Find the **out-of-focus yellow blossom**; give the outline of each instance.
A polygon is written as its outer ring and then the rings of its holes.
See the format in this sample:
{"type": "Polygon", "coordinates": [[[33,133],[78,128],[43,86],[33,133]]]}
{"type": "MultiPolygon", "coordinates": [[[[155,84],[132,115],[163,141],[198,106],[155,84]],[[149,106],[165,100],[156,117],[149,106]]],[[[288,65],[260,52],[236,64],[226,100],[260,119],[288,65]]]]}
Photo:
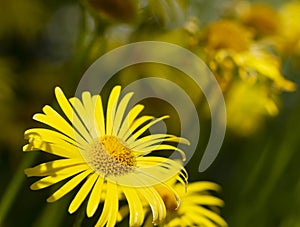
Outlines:
{"type": "Polygon", "coordinates": [[[270,5],[261,3],[251,4],[248,2],[241,2],[236,6],[236,10],[239,18],[242,22],[244,24],[250,28],[251,28],[255,35],[259,36],[259,37],[267,35],[271,35],[275,34],[278,30],[279,26],[278,20],[279,22],[279,16],[277,11],[270,5]]]}
{"type": "Polygon", "coordinates": [[[261,84],[252,84],[246,83],[241,80],[237,80],[233,83],[232,83],[226,94],[227,125],[227,127],[239,133],[239,135],[248,136],[256,132],[259,128],[263,127],[265,117],[269,115],[273,116],[278,113],[278,105],[272,96],[270,92],[268,87],[261,84]]]}
{"type": "Polygon", "coordinates": [[[239,74],[243,79],[247,79],[251,78],[260,80],[264,80],[268,79],[272,82],[271,86],[275,86],[276,89],[286,91],[295,91],[296,85],[292,82],[284,78],[280,70],[281,66],[279,58],[275,57],[275,56],[268,53],[258,46],[253,45],[251,49],[247,52],[243,52],[233,56],[234,61],[239,69],[239,74]]]}
{"type": "Polygon", "coordinates": [[[209,24],[205,32],[206,48],[208,52],[214,52],[220,50],[220,49],[233,50],[238,52],[245,51],[249,48],[251,42],[252,34],[249,30],[244,27],[237,22],[229,20],[219,20],[219,21],[209,24]]]}
{"type": "Polygon", "coordinates": [[[237,22],[229,20],[222,20],[209,24],[207,28],[204,32],[204,37],[206,57],[206,61],[211,69],[214,73],[222,89],[225,90],[228,85],[236,73],[236,64],[233,57],[239,53],[245,51],[249,50],[251,44],[252,38],[252,33],[240,24],[237,22]]]}
{"type": "MultiPolygon", "coordinates": [[[[252,19],[253,24],[247,22],[248,25],[243,25],[233,20],[221,20],[208,25],[205,35],[206,61],[216,77],[225,95],[226,102],[228,106],[228,127],[241,134],[250,135],[258,129],[259,122],[262,122],[265,116],[273,116],[278,114],[279,110],[278,103],[275,101],[281,91],[286,91],[290,92],[296,90],[296,85],[292,82],[284,78],[281,72],[281,62],[279,57],[272,53],[270,44],[254,39],[253,33],[265,34],[275,32],[275,27],[271,29],[272,22],[267,23],[269,15],[264,15],[267,17],[263,21],[265,24],[260,27],[256,24],[261,12],[256,12],[257,14],[251,16],[249,14],[246,21],[252,19]]],[[[267,10],[270,15],[272,10],[266,6],[256,5],[249,12],[258,7],[262,11],[267,10]]]]}
{"type": "Polygon", "coordinates": [[[280,15],[280,38],[279,36],[280,42],[280,50],[285,53],[289,54],[293,54],[294,53],[299,54],[300,52],[300,22],[299,24],[300,18],[300,2],[298,1],[294,1],[283,4],[279,11],[280,15]]]}
{"type": "Polygon", "coordinates": [[[268,52],[266,50],[265,46],[251,39],[251,32],[241,25],[236,22],[227,20],[228,21],[222,20],[209,25],[206,34],[206,42],[207,60],[210,67],[219,77],[218,80],[226,84],[222,86],[225,87],[236,74],[243,78],[253,83],[257,79],[261,79],[265,80],[267,78],[272,81],[276,88],[280,90],[291,91],[295,91],[295,84],[285,79],[281,73],[281,64],[279,58],[268,52]]]}
{"type": "MultiPolygon", "coordinates": [[[[220,186],[216,184],[211,182],[204,182],[196,182],[188,184],[186,189],[182,184],[176,183],[171,184],[174,191],[176,191],[180,199],[180,204],[178,208],[176,201],[178,200],[176,198],[166,190],[164,190],[161,186],[157,187],[158,192],[162,197],[165,203],[167,210],[167,216],[164,222],[158,226],[165,227],[175,227],[180,226],[185,227],[192,226],[215,227],[221,226],[224,227],[228,225],[224,220],[219,213],[219,208],[224,206],[224,202],[220,199],[211,194],[212,191],[216,192],[220,191],[220,186]]],[[[151,219],[152,221],[151,214],[145,222],[144,226],[151,226],[151,219]]]]}

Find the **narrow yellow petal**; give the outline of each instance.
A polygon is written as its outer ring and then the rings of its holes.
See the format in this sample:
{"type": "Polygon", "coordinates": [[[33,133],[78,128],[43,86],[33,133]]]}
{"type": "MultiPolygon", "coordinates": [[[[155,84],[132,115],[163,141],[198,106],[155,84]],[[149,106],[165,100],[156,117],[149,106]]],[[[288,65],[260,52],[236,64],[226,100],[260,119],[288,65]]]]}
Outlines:
{"type": "Polygon", "coordinates": [[[164,141],[172,142],[176,142],[185,144],[190,145],[190,143],[187,139],[168,134],[152,134],[143,137],[137,140],[130,144],[130,149],[136,149],[138,150],[141,145],[141,148],[146,147],[153,144],[157,143],[161,143],[164,141]]]}
{"type": "Polygon", "coordinates": [[[129,225],[132,226],[141,226],[144,220],[144,213],[143,206],[139,197],[136,190],[132,188],[126,187],[124,187],[122,188],[128,202],[130,216],[129,225]]]}
{"type": "Polygon", "coordinates": [[[119,132],[117,136],[120,138],[123,138],[126,132],[130,130],[129,129],[131,125],[136,118],[144,108],[144,106],[140,104],[136,105],[129,111],[129,112],[125,118],[120,128],[119,132]]]}
{"type": "Polygon", "coordinates": [[[182,157],[183,162],[184,161],[186,160],[186,156],[184,152],[184,151],[177,147],[167,144],[159,144],[161,145],[156,145],[150,146],[146,148],[139,150],[138,152],[143,154],[144,155],[145,155],[154,151],[165,150],[171,150],[178,151],[182,157]]]}
{"type": "Polygon", "coordinates": [[[98,174],[96,173],[94,173],[90,175],[89,174],[88,178],[77,193],[75,197],[71,203],[68,210],[71,214],[75,212],[80,206],[90,192],[92,188],[98,177],[98,174]]]}
{"type": "Polygon", "coordinates": [[[92,140],[91,139],[90,135],[80,120],[75,112],[67,99],[64,94],[62,90],[58,87],[56,87],[55,90],[56,97],[59,104],[61,108],[65,114],[72,124],[82,136],[88,140],[92,140]]]}
{"type": "Polygon", "coordinates": [[[157,157],[145,157],[136,157],[137,164],[135,170],[132,172],[115,178],[119,185],[138,187],[149,186],[161,183],[162,181],[166,181],[171,179],[179,174],[182,169],[182,162],[178,160],[175,161],[167,158],[157,157]]]}
{"type": "Polygon", "coordinates": [[[113,133],[114,135],[118,135],[119,130],[127,107],[130,100],[133,95],[133,92],[130,92],[125,95],[120,102],[116,111],[116,113],[113,125],[113,133]]]}
{"type": "Polygon", "coordinates": [[[224,206],[224,201],[214,196],[208,195],[200,195],[202,194],[195,195],[191,194],[193,195],[189,195],[188,199],[190,200],[188,201],[194,201],[192,202],[199,205],[203,205],[220,206],[220,207],[224,206]]]}
{"type": "Polygon", "coordinates": [[[86,143],[85,139],[62,117],[51,107],[46,105],[43,109],[43,110],[45,114],[35,114],[33,117],[34,120],[41,122],[50,126],[55,129],[56,129],[70,138],[77,143],[82,145],[86,143]]]}
{"type": "Polygon", "coordinates": [[[43,163],[32,168],[28,168],[24,170],[24,171],[27,176],[27,177],[36,176],[45,176],[54,174],[57,171],[63,168],[65,168],[80,164],[84,163],[86,162],[82,159],[61,159],[52,161],[49,162],[43,163]]]}
{"type": "Polygon", "coordinates": [[[216,224],[210,220],[200,214],[194,212],[190,212],[192,211],[191,208],[190,209],[185,211],[184,213],[184,217],[185,216],[191,220],[193,220],[194,225],[195,224],[202,225],[206,227],[216,227],[216,224]]]}
{"type": "Polygon", "coordinates": [[[121,90],[121,86],[115,86],[112,90],[110,95],[109,98],[107,106],[106,121],[106,135],[112,135],[113,125],[115,117],[117,105],[121,90]]]}
{"type": "Polygon", "coordinates": [[[193,222],[192,219],[188,218],[187,217],[183,215],[183,217],[182,215],[180,222],[182,227],[183,226],[188,227],[189,226],[193,226],[193,222]]]}
{"type": "Polygon", "coordinates": [[[104,180],[103,178],[99,176],[92,190],[90,197],[88,201],[87,208],[86,212],[88,217],[92,217],[95,213],[99,205],[101,197],[101,192],[102,194],[104,180]]]}
{"type": "Polygon", "coordinates": [[[118,189],[116,184],[114,183],[109,183],[108,186],[108,190],[111,192],[108,194],[112,195],[109,197],[110,199],[111,204],[110,209],[110,216],[108,217],[108,221],[106,226],[109,227],[114,227],[116,223],[118,214],[119,201],[118,200],[118,189]]]}
{"type": "MultiPolygon", "coordinates": [[[[163,116],[161,117],[156,119],[150,122],[137,131],[132,134],[131,137],[130,137],[125,141],[129,144],[133,143],[136,139],[140,136],[148,129],[153,125],[167,118],[169,118],[169,116],[163,116]]],[[[131,128],[129,129],[132,131],[134,131],[131,128]]]]}
{"type": "MultiPolygon", "coordinates": [[[[67,146],[68,148],[68,151],[72,152],[74,148],[81,147],[79,148],[83,148],[86,146],[80,145],[77,142],[61,133],[57,132],[57,131],[41,128],[34,128],[32,129],[26,130],[24,134],[25,138],[29,140],[29,142],[34,148],[43,150],[42,148],[47,145],[47,142],[60,145],[67,146]],[[72,148],[68,147],[68,143],[69,144],[72,145],[72,148]]],[[[24,147],[24,149],[29,149],[29,147],[24,147]]],[[[78,153],[78,149],[77,151],[74,153],[78,153]]]]}
{"type": "Polygon", "coordinates": [[[194,206],[192,207],[186,206],[186,209],[190,209],[194,212],[200,215],[202,215],[208,218],[214,222],[221,226],[227,226],[227,224],[222,217],[217,214],[216,213],[212,211],[207,209],[200,206],[194,206]]]}
{"type": "MultiPolygon", "coordinates": [[[[96,137],[94,121],[93,114],[94,110],[92,105],[88,107],[93,109],[87,109],[81,101],[81,100],[76,97],[73,97],[69,99],[69,100],[75,110],[80,118],[79,121],[81,121],[86,129],[85,130],[84,132],[88,134],[83,137],[86,137],[88,141],[92,141],[92,139],[96,137]]],[[[84,92],[82,96],[86,98],[84,99],[88,99],[89,96],[91,100],[90,94],[88,92],[84,92]]]]}
{"type": "Polygon", "coordinates": [[[198,182],[194,182],[189,184],[188,187],[188,191],[191,192],[197,192],[197,193],[199,192],[208,190],[219,191],[221,190],[221,187],[217,184],[212,182],[206,181],[202,181],[198,182]]]}
{"type": "Polygon", "coordinates": [[[95,105],[96,105],[94,96],[93,98],[89,92],[83,92],[82,97],[83,103],[86,113],[86,117],[87,119],[85,124],[93,138],[96,138],[100,135],[97,135],[96,127],[95,122],[94,115],[95,117],[95,105]]]}
{"type": "Polygon", "coordinates": [[[106,195],[105,197],[103,209],[100,217],[98,221],[95,226],[98,227],[102,227],[107,223],[110,213],[111,199],[112,197],[110,187],[109,185],[113,184],[111,182],[107,182],[107,186],[106,195]]]}
{"type": "Polygon", "coordinates": [[[122,138],[125,142],[134,132],[138,128],[143,124],[148,121],[152,120],[155,118],[152,116],[143,116],[139,118],[134,121],[128,128],[126,132],[123,136],[122,138]]]}
{"type": "Polygon", "coordinates": [[[95,104],[95,108],[94,117],[97,129],[100,135],[98,136],[104,136],[105,134],[105,125],[104,120],[105,122],[104,115],[103,106],[101,98],[98,94],[96,97],[95,104]]]}
{"type": "Polygon", "coordinates": [[[47,177],[45,177],[32,184],[30,187],[33,190],[38,190],[52,185],[63,180],[72,176],[78,173],[86,170],[90,168],[85,164],[83,165],[78,165],[69,167],[56,171],[56,173],[47,177]]]}
{"type": "Polygon", "coordinates": [[[27,144],[23,146],[23,152],[37,150],[41,150],[48,153],[62,157],[66,158],[75,159],[82,159],[82,157],[80,153],[80,149],[71,144],[64,141],[61,142],[61,144],[55,144],[48,142],[40,141],[39,139],[35,139],[35,140],[30,142],[30,144],[27,144]]]}
{"type": "Polygon", "coordinates": [[[59,199],[68,193],[72,190],[90,174],[94,171],[90,169],[86,170],[87,171],[82,172],[71,179],[55,192],[47,199],[47,202],[53,202],[59,199]]]}
{"type": "Polygon", "coordinates": [[[153,222],[155,225],[160,223],[165,219],[166,215],[166,208],[162,199],[156,190],[152,187],[147,187],[143,188],[138,188],[138,189],[147,201],[149,204],[151,208],[153,217],[153,222]]]}

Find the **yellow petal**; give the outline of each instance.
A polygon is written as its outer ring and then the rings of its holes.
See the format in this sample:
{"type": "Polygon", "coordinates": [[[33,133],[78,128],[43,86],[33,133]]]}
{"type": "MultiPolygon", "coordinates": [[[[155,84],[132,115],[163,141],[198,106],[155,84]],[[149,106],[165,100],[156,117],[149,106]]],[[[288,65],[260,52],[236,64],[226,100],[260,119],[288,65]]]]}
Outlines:
{"type": "Polygon", "coordinates": [[[114,183],[108,183],[108,188],[109,194],[107,194],[112,196],[109,196],[111,205],[110,208],[110,216],[108,217],[108,221],[106,226],[109,227],[114,227],[116,223],[117,220],[119,203],[118,198],[118,189],[116,184],[114,183]]]}
{"type": "Polygon", "coordinates": [[[199,182],[194,182],[189,184],[188,187],[188,192],[197,192],[209,190],[218,191],[222,190],[221,189],[221,188],[218,184],[211,182],[206,181],[203,181],[199,182]]]}
{"type": "MultiPolygon", "coordinates": [[[[140,127],[140,126],[146,122],[151,120],[155,118],[152,116],[143,116],[139,118],[134,121],[128,128],[126,132],[123,136],[122,139],[125,141],[133,134],[136,129],[140,127]]],[[[130,145],[129,142],[128,144],[130,145]]]]}
{"type": "Polygon", "coordinates": [[[82,159],[79,148],[77,148],[74,146],[68,143],[63,144],[66,146],[54,144],[46,142],[35,140],[35,142],[33,143],[28,144],[23,147],[23,151],[26,151],[41,150],[51,154],[66,158],[75,159],[82,159]]]}
{"type": "Polygon", "coordinates": [[[96,173],[92,173],[85,182],[77,193],[75,197],[71,203],[68,210],[71,214],[75,212],[80,206],[87,196],[91,190],[98,177],[98,174],[96,173]]]}
{"type": "Polygon", "coordinates": [[[92,190],[90,197],[88,201],[87,208],[87,215],[88,217],[92,217],[95,213],[99,205],[101,197],[101,192],[102,194],[104,180],[103,178],[99,176],[92,190]]]}
{"type": "Polygon", "coordinates": [[[55,129],[56,129],[70,138],[77,143],[82,145],[86,143],[86,142],[82,136],[63,118],[51,107],[46,105],[43,109],[43,110],[45,114],[35,114],[33,117],[34,120],[41,122],[50,126],[55,129]]]}
{"type": "Polygon", "coordinates": [[[70,180],[66,183],[49,197],[47,200],[47,202],[53,202],[59,199],[65,195],[72,190],[90,174],[94,171],[90,169],[87,170],[77,175],[70,180]]]}
{"type": "Polygon", "coordinates": [[[202,205],[221,206],[220,207],[224,206],[224,201],[216,197],[209,195],[189,195],[187,200],[197,204],[202,205]]]}
{"type": "Polygon", "coordinates": [[[153,217],[153,222],[155,225],[158,224],[164,220],[166,216],[166,209],[164,203],[162,199],[156,190],[152,187],[146,187],[144,188],[138,188],[138,189],[147,201],[149,204],[151,208],[153,217]]]}
{"type": "Polygon", "coordinates": [[[150,146],[148,147],[140,150],[137,152],[143,153],[145,155],[154,151],[165,150],[171,150],[178,151],[182,157],[182,160],[185,161],[186,159],[186,157],[184,151],[177,147],[171,145],[165,144],[162,144],[158,145],[150,146]]]}
{"type": "MultiPolygon", "coordinates": [[[[94,123],[93,113],[94,111],[93,107],[94,106],[88,107],[93,109],[86,109],[86,108],[81,101],[81,100],[75,97],[73,97],[69,99],[69,100],[73,107],[76,111],[78,114],[80,118],[80,121],[83,122],[84,126],[87,130],[87,134],[89,134],[85,136],[89,142],[93,140],[93,138],[97,137],[94,123]]],[[[89,96],[88,97],[90,96],[88,92],[84,92],[83,94],[83,97],[89,96]],[[85,94],[87,95],[84,96],[84,93],[85,94]]]]}
{"type": "Polygon", "coordinates": [[[86,162],[82,159],[61,159],[59,160],[52,161],[38,165],[32,168],[28,168],[24,170],[24,171],[27,176],[27,177],[36,176],[41,176],[54,175],[56,171],[60,170],[60,169],[69,167],[81,164],[86,162]]]}
{"type": "Polygon", "coordinates": [[[30,187],[32,190],[36,190],[40,189],[45,188],[63,180],[72,176],[76,174],[85,170],[89,169],[89,168],[85,163],[84,165],[80,165],[72,166],[58,171],[57,170],[55,174],[41,179],[31,185],[30,187]]]}
{"type": "Polygon", "coordinates": [[[132,123],[144,108],[144,106],[140,104],[136,105],[135,105],[129,112],[125,118],[122,124],[119,132],[117,136],[120,138],[123,138],[125,134],[129,129],[132,123]]]}
{"type": "MultiPolygon", "coordinates": [[[[131,137],[130,137],[125,141],[129,144],[131,144],[133,142],[148,129],[153,125],[164,119],[169,118],[169,116],[163,116],[161,117],[156,119],[150,122],[137,131],[132,134],[131,137]]],[[[131,129],[133,128],[130,127],[130,130],[133,131],[135,131],[131,129]]]]}
{"type": "Polygon", "coordinates": [[[98,136],[104,136],[105,134],[105,130],[104,115],[102,101],[100,96],[94,96],[96,97],[95,104],[95,108],[94,117],[97,129],[100,135],[98,136]]]}
{"type": "Polygon", "coordinates": [[[148,146],[152,145],[156,143],[161,143],[165,141],[172,142],[177,142],[185,144],[190,145],[190,142],[186,139],[181,137],[173,136],[175,135],[163,134],[152,134],[147,136],[146,136],[139,139],[130,144],[130,149],[137,149],[135,150],[141,149],[148,146]]]}
{"type": "MultiPolygon", "coordinates": [[[[29,140],[30,145],[31,145],[36,149],[42,149],[40,150],[46,149],[48,145],[47,142],[60,145],[65,147],[69,147],[67,149],[70,153],[74,151],[74,155],[78,153],[78,147],[82,148],[86,147],[87,144],[84,145],[86,146],[80,145],[75,141],[71,139],[63,134],[56,131],[42,128],[35,128],[27,130],[26,130],[24,134],[25,138],[29,140]]],[[[24,147],[25,151],[31,148],[29,147],[27,146],[28,147],[24,147]]]]}
{"type": "Polygon", "coordinates": [[[136,159],[137,163],[136,167],[133,172],[128,173],[128,174],[117,177],[109,177],[111,178],[120,185],[127,186],[137,187],[150,186],[155,185],[160,183],[171,179],[179,174],[182,169],[182,162],[160,157],[152,157],[146,156],[148,157],[137,157],[136,159]]]}
{"type": "Polygon", "coordinates": [[[144,212],[142,204],[136,190],[132,188],[128,187],[124,187],[122,188],[128,202],[130,216],[129,225],[132,226],[141,226],[144,220],[144,212]]]}
{"type": "Polygon", "coordinates": [[[119,130],[124,116],[125,111],[132,96],[133,96],[133,92],[130,92],[124,96],[120,102],[116,111],[116,113],[113,125],[113,133],[114,135],[118,135],[119,130]]]}
{"type": "Polygon", "coordinates": [[[119,97],[121,89],[121,86],[115,86],[111,92],[111,94],[110,94],[107,106],[106,123],[106,135],[112,135],[113,126],[113,122],[114,122],[117,105],[117,104],[119,97]]]}
{"type": "Polygon", "coordinates": [[[114,201],[115,203],[114,198],[115,198],[113,194],[114,194],[114,186],[111,186],[114,184],[115,186],[115,184],[108,181],[107,182],[107,190],[104,203],[103,209],[100,217],[98,221],[95,226],[98,227],[102,226],[101,227],[105,225],[109,219],[110,215],[113,215],[109,212],[111,211],[111,206],[113,206],[114,201]]]}
{"type": "Polygon", "coordinates": [[[207,209],[200,206],[194,206],[192,207],[186,206],[186,209],[189,210],[193,210],[193,212],[198,213],[200,215],[204,216],[208,218],[216,223],[221,226],[227,226],[227,224],[222,217],[217,214],[216,213],[212,211],[207,209]]]}
{"type": "Polygon", "coordinates": [[[185,210],[183,215],[187,217],[188,218],[193,221],[193,223],[200,225],[202,225],[206,227],[216,227],[216,224],[210,220],[198,213],[192,212],[191,208],[187,209],[189,210],[185,210]]]}
{"type": "Polygon", "coordinates": [[[56,87],[55,90],[56,97],[59,104],[61,108],[65,114],[72,124],[83,137],[90,141],[91,140],[91,136],[90,135],[85,128],[75,112],[71,106],[69,102],[65,96],[62,90],[58,87],[56,87]]]}

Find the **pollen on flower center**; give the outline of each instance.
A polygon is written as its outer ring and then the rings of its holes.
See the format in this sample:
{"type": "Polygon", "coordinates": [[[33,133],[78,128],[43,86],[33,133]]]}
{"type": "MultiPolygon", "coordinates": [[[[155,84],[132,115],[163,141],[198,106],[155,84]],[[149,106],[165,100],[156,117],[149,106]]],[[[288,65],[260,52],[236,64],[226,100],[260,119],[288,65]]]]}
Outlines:
{"type": "Polygon", "coordinates": [[[104,136],[99,139],[95,140],[93,144],[91,145],[91,149],[84,155],[87,160],[88,164],[97,172],[101,173],[105,176],[116,176],[123,175],[127,173],[132,172],[136,163],[135,156],[133,155],[131,150],[124,145],[114,136],[104,136]]]}

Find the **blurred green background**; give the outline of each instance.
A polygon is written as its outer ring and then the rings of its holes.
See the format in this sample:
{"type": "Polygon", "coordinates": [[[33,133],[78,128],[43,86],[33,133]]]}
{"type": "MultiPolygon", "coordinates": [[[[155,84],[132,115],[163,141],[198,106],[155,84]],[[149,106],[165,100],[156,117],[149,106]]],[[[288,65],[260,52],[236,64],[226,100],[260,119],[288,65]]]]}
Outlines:
{"type": "MultiPolygon", "coordinates": [[[[57,107],[54,98],[54,86],[60,85],[68,97],[73,96],[83,73],[95,59],[112,49],[124,44],[142,40],[160,40],[175,43],[189,49],[209,62],[206,53],[206,39],[202,39],[206,26],[222,18],[233,20],[242,20],[233,13],[243,6],[251,6],[252,2],[226,1],[215,0],[209,1],[200,0],[180,1],[146,0],[142,1],[134,0],[123,3],[119,1],[112,1],[115,7],[107,6],[99,1],[80,2],[67,0],[58,1],[24,0],[2,0],[0,10],[0,120],[2,128],[0,135],[0,227],[25,226],[92,226],[99,215],[91,219],[83,218],[84,212],[83,208],[73,215],[67,214],[67,206],[75,191],[53,204],[46,203],[46,198],[54,191],[55,187],[38,191],[30,191],[29,186],[36,179],[26,179],[23,170],[38,163],[55,158],[45,154],[32,153],[22,154],[22,147],[26,142],[23,138],[24,130],[39,125],[31,119],[33,113],[40,112],[44,104],[52,104],[57,107]]],[[[178,72],[173,69],[150,64],[127,68],[114,77],[107,86],[106,95],[111,86],[117,83],[125,85],[139,78],[154,75],[168,78],[184,88],[192,98],[198,110],[201,123],[201,135],[196,154],[186,167],[190,176],[190,181],[203,180],[213,181],[221,185],[224,191],[219,195],[227,204],[222,209],[222,215],[231,227],[262,226],[295,227],[300,226],[300,180],[299,176],[300,144],[300,100],[299,89],[291,92],[281,92],[267,93],[275,96],[275,102],[278,107],[278,114],[268,114],[263,111],[252,111],[260,109],[260,96],[254,97],[253,102],[248,102],[256,88],[250,87],[241,97],[234,88],[232,80],[223,92],[228,106],[228,128],[222,148],[216,160],[208,170],[203,173],[196,172],[209,135],[210,120],[207,116],[207,107],[199,91],[195,90],[196,85],[178,72]],[[232,119],[238,119],[232,125],[232,119]]],[[[275,55],[280,58],[280,70],[285,77],[299,86],[300,54],[293,45],[294,51],[279,52],[275,55]]],[[[145,100],[147,107],[146,111],[156,116],[167,113],[172,116],[167,125],[170,132],[179,133],[178,117],[172,108],[165,103],[157,100],[145,100]]],[[[275,1],[259,1],[277,10],[286,2],[282,0],[275,1]]],[[[252,37],[252,43],[269,42],[273,35],[265,35],[252,37]]],[[[264,85],[273,92],[273,85],[263,81],[264,85]]],[[[128,226],[126,220],[119,225],[128,226]]],[[[219,81],[225,78],[222,74],[219,81]]]]}

